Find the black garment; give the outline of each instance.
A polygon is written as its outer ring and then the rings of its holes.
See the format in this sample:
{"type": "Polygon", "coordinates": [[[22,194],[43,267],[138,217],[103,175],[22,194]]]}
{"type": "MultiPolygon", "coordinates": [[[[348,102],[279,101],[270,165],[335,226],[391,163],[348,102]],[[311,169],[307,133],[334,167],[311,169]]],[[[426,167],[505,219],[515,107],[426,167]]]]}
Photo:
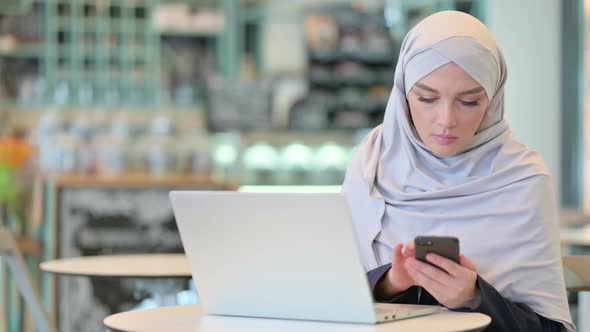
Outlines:
{"type": "MultiPolygon", "coordinates": [[[[560,323],[541,316],[534,312],[528,305],[520,303],[516,303],[502,296],[494,287],[489,284],[480,276],[477,277],[477,285],[481,299],[480,305],[475,308],[471,308],[449,309],[454,311],[475,312],[479,312],[490,316],[492,320],[486,331],[533,331],[538,332],[561,331],[565,330],[564,326],[560,323]]],[[[377,284],[385,275],[392,265],[390,263],[367,272],[369,283],[374,297],[377,302],[432,305],[441,305],[436,299],[423,288],[418,297],[419,287],[414,286],[392,299],[384,299],[379,294],[375,294],[375,288],[377,284]]]]}

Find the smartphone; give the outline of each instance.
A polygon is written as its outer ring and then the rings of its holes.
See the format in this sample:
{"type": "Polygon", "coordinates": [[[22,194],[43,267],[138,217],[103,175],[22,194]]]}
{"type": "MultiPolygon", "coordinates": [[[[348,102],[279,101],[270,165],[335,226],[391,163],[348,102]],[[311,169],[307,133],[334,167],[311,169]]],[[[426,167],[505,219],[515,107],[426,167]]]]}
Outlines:
{"type": "Polygon", "coordinates": [[[459,239],[455,237],[441,236],[417,236],[414,241],[415,247],[415,258],[428,263],[426,257],[428,253],[434,253],[452,260],[459,264],[459,257],[460,253],[459,244],[459,239]]]}

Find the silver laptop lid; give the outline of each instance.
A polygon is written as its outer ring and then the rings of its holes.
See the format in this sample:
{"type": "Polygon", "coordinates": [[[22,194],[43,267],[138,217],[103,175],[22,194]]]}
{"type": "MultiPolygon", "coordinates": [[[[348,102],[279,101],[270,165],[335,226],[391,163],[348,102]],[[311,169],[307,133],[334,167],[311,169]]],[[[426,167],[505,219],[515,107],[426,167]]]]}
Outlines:
{"type": "Polygon", "coordinates": [[[185,251],[188,257],[201,302],[208,314],[375,323],[372,299],[360,258],[358,247],[345,198],[339,194],[255,193],[188,191],[171,191],[171,201],[185,251]]]}

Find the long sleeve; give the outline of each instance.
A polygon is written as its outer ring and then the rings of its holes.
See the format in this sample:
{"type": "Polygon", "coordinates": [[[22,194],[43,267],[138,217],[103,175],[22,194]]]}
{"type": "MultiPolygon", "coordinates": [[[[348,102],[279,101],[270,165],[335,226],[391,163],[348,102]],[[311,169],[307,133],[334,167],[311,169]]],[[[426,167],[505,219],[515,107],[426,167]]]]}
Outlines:
{"type": "MultiPolygon", "coordinates": [[[[537,314],[526,304],[516,303],[502,296],[494,287],[489,284],[482,278],[478,275],[477,284],[481,300],[478,306],[471,308],[450,309],[455,311],[472,312],[478,312],[483,313],[491,317],[492,321],[485,331],[536,331],[543,332],[564,331],[564,326],[557,322],[546,318],[537,314]]],[[[390,268],[391,264],[387,264],[367,272],[367,276],[372,293],[377,302],[432,305],[439,305],[438,301],[425,290],[415,286],[391,299],[387,299],[383,295],[375,293],[377,283],[382,279],[390,268]]]]}
{"type": "Polygon", "coordinates": [[[380,298],[375,292],[376,286],[378,282],[382,279],[390,268],[391,267],[391,263],[379,267],[374,269],[367,272],[367,277],[369,284],[371,290],[375,299],[380,298]]]}
{"type": "Polygon", "coordinates": [[[527,304],[513,302],[503,296],[491,285],[478,275],[477,282],[481,299],[479,306],[471,309],[466,309],[463,311],[470,311],[484,313],[492,318],[492,322],[486,331],[558,331],[562,331],[566,328],[562,324],[537,314],[527,304]]]}
{"type": "Polygon", "coordinates": [[[405,291],[397,295],[393,298],[388,298],[382,294],[378,294],[376,291],[376,285],[385,275],[391,267],[391,263],[390,263],[367,272],[367,278],[375,301],[378,302],[389,303],[412,304],[435,305],[440,304],[429,293],[416,286],[411,287],[405,291]]]}

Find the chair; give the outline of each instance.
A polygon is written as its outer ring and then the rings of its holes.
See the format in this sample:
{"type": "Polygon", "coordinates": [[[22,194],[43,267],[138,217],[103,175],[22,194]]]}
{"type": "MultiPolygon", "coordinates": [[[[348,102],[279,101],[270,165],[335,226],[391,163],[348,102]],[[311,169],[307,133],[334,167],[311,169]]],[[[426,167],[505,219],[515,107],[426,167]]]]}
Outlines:
{"type": "Polygon", "coordinates": [[[590,224],[590,216],[583,210],[577,208],[567,207],[562,207],[560,211],[559,210],[559,215],[560,225],[564,227],[574,227],[586,225],[590,224]]]}
{"type": "Polygon", "coordinates": [[[36,331],[43,332],[57,332],[51,321],[47,312],[44,308],[29,276],[21,254],[18,248],[15,240],[11,232],[0,224],[0,256],[3,258],[1,262],[6,262],[17,286],[32,314],[35,321],[36,331]]]}
{"type": "MultiPolygon", "coordinates": [[[[568,292],[590,292],[590,256],[580,255],[578,256],[563,256],[562,259],[566,289],[568,292]]],[[[578,307],[577,311],[580,316],[578,319],[578,329],[580,332],[585,331],[590,331],[590,323],[585,315],[590,314],[590,293],[578,294],[578,307]]]]}
{"type": "Polygon", "coordinates": [[[590,291],[590,256],[563,256],[562,258],[563,264],[565,281],[567,290],[573,292],[590,291]]]}

